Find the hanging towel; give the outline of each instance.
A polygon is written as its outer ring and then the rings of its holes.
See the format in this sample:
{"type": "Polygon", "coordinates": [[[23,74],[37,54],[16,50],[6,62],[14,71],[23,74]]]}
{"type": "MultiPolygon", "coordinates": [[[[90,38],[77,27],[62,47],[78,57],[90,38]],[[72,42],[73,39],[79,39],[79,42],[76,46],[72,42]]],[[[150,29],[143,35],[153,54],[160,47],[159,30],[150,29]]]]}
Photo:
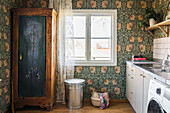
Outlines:
{"type": "Polygon", "coordinates": [[[100,109],[106,109],[104,108],[108,107],[109,103],[109,98],[108,100],[107,96],[108,98],[107,93],[98,93],[100,100],[101,105],[100,109]]]}

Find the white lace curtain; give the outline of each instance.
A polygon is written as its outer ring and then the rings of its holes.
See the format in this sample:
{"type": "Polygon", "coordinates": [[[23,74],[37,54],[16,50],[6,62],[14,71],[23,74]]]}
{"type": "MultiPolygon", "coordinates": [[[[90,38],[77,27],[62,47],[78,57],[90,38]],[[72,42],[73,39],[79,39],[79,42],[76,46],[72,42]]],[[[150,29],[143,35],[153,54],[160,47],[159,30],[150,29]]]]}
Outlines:
{"type": "Polygon", "coordinates": [[[74,76],[74,62],[70,62],[68,59],[68,57],[65,51],[67,50],[67,51],[72,49],[72,45],[68,43],[68,41],[66,41],[66,37],[69,36],[73,36],[72,33],[73,26],[72,25],[72,18],[69,17],[72,17],[72,0],[49,0],[49,8],[53,8],[56,9],[59,15],[58,20],[58,25],[57,48],[57,74],[56,72],[57,78],[57,94],[56,92],[57,97],[57,101],[65,103],[65,95],[64,80],[69,78],[73,78],[74,76]],[[68,17],[70,18],[66,18],[67,17],[68,17]],[[67,19],[67,21],[65,20],[67,19]],[[67,27],[67,31],[66,29],[67,27]],[[69,31],[68,29],[69,27],[69,31]],[[67,42],[67,44],[65,43],[67,42]]]}

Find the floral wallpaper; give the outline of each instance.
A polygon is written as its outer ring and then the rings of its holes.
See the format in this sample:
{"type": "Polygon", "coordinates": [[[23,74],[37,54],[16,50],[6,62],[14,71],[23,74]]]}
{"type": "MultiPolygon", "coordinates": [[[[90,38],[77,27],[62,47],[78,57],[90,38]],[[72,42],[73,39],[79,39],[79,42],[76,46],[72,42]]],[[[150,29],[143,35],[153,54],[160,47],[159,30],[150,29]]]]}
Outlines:
{"type": "MultiPolygon", "coordinates": [[[[133,55],[141,55],[145,56],[148,60],[152,60],[153,44],[153,36],[151,36],[148,32],[143,30],[143,28],[139,29],[138,26],[138,22],[141,21],[146,18],[145,15],[145,9],[149,7],[154,8],[159,13],[160,9],[164,10],[166,5],[167,3],[168,5],[168,0],[73,0],[73,8],[76,9],[117,9],[118,12],[117,29],[118,34],[117,39],[118,37],[117,46],[117,59],[118,61],[117,66],[76,66],[75,69],[75,77],[78,78],[82,78],[86,80],[85,85],[85,99],[89,99],[91,95],[90,90],[94,90],[108,91],[111,99],[126,99],[125,93],[126,91],[126,61],[131,59],[132,54],[133,55]]],[[[159,35],[160,31],[158,34],[159,35]]]]}
{"type": "Polygon", "coordinates": [[[26,8],[47,8],[48,6],[48,0],[19,0],[19,7],[26,8]]]}
{"type": "MultiPolygon", "coordinates": [[[[117,22],[118,30],[118,43],[117,41],[118,62],[117,66],[76,66],[75,69],[75,78],[82,78],[86,80],[85,85],[85,98],[90,98],[90,90],[97,90],[108,91],[111,99],[126,99],[125,95],[126,77],[125,79],[126,71],[126,65],[125,61],[130,59],[132,55],[144,55],[148,59],[152,59],[152,52],[153,50],[152,45],[153,37],[149,33],[138,28],[138,22],[145,18],[145,8],[150,7],[155,8],[159,13],[160,9],[165,10],[167,4],[168,4],[169,0],[73,0],[73,8],[76,9],[118,9],[118,18],[117,22]]],[[[11,65],[11,16],[10,9],[15,7],[19,8],[20,7],[27,7],[42,8],[40,7],[46,8],[48,5],[48,0],[0,0],[0,113],[5,112],[8,108],[10,104],[10,87],[11,65]]],[[[156,34],[156,38],[165,36],[159,30],[156,34]]]]}
{"type": "Polygon", "coordinates": [[[17,6],[17,4],[16,0],[0,0],[0,113],[1,113],[7,110],[10,104],[10,78],[11,74],[10,70],[11,64],[11,58],[10,60],[11,50],[11,16],[10,9],[17,6]]]}

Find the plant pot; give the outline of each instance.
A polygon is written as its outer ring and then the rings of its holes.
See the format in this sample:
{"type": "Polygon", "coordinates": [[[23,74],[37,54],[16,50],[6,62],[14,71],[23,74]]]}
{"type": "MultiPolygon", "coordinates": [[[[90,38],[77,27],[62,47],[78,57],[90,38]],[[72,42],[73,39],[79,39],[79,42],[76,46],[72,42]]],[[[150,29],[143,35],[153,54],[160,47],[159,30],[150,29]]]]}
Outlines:
{"type": "Polygon", "coordinates": [[[152,18],[150,19],[149,20],[150,27],[156,24],[156,21],[152,18]]]}
{"type": "Polygon", "coordinates": [[[165,20],[169,20],[170,18],[170,11],[168,11],[168,15],[166,16],[165,20]]]}

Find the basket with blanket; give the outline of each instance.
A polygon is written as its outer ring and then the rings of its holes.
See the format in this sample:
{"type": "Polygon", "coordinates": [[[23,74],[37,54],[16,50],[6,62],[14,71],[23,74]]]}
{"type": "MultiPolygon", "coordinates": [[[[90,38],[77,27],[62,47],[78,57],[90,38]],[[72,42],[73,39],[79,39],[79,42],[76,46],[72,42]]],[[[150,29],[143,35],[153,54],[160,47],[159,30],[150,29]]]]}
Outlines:
{"type": "Polygon", "coordinates": [[[108,92],[94,91],[95,90],[91,91],[92,96],[91,97],[91,102],[93,106],[100,107],[102,109],[106,109],[104,108],[108,107],[109,103],[109,96],[108,92]]]}

